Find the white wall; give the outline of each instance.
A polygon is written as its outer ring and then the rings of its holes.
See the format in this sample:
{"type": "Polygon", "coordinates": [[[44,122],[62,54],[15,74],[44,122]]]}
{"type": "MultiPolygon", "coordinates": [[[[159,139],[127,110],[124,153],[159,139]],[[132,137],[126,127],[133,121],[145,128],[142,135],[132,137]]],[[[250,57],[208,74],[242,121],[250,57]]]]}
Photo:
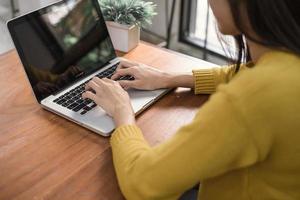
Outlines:
{"type": "Polygon", "coordinates": [[[10,0],[0,0],[0,20],[4,22],[10,19],[12,15],[11,8],[10,0]]]}
{"type": "MultiPolygon", "coordinates": [[[[157,34],[163,37],[166,37],[167,32],[166,19],[166,2],[168,3],[169,13],[168,13],[170,17],[171,12],[171,8],[172,6],[173,0],[148,0],[153,2],[158,5],[157,6],[156,12],[159,14],[153,18],[153,23],[150,27],[146,28],[157,34]]],[[[181,1],[179,0],[177,0],[177,3],[174,18],[172,30],[172,34],[174,35],[178,35],[179,26],[180,16],[180,9],[181,1]]]]}
{"type": "Polygon", "coordinates": [[[154,17],[153,22],[153,23],[148,29],[161,36],[165,36],[166,35],[166,31],[165,8],[165,1],[168,1],[166,0],[150,0],[153,1],[157,5],[156,13],[157,11],[158,15],[154,17]]]}
{"type": "Polygon", "coordinates": [[[33,10],[35,10],[41,7],[43,7],[58,1],[59,0],[15,0],[19,6],[20,12],[20,14],[24,14],[33,10]]]}

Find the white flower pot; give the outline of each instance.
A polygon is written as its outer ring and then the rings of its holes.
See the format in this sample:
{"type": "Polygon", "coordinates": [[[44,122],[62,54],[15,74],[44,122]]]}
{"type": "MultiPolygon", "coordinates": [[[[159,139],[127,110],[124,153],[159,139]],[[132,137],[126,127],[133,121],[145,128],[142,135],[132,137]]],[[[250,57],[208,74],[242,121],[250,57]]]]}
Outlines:
{"type": "Polygon", "coordinates": [[[113,45],[115,49],[116,50],[124,52],[128,52],[134,48],[139,44],[140,38],[140,27],[133,25],[129,26],[110,21],[107,21],[106,23],[108,30],[109,33],[112,40],[113,45]]]}

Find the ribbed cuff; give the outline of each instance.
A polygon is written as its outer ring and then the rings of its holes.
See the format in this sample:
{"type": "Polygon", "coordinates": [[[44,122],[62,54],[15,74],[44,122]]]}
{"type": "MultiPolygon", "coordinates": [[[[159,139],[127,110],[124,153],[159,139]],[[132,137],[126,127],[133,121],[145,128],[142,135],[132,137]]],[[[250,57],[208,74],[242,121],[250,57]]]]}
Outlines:
{"type": "Polygon", "coordinates": [[[214,73],[213,69],[201,69],[199,70],[193,70],[193,75],[195,78],[195,94],[211,94],[215,92],[216,90],[216,85],[214,73]]]}
{"type": "Polygon", "coordinates": [[[145,140],[144,139],[142,132],[138,126],[134,125],[125,125],[118,127],[113,133],[110,141],[111,145],[116,145],[120,143],[129,139],[141,140],[145,140]]]}

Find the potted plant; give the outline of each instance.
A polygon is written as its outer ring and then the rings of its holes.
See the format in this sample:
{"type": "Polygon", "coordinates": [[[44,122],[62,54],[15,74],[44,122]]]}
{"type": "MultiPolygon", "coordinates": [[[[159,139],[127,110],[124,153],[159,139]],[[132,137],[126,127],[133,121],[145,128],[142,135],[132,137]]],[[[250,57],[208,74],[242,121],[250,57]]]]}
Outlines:
{"type": "Polygon", "coordinates": [[[115,49],[123,52],[127,52],[134,48],[138,45],[140,38],[140,28],[150,24],[153,16],[157,14],[154,10],[156,6],[153,2],[146,2],[142,0],[98,0],[110,35],[115,49]]]}

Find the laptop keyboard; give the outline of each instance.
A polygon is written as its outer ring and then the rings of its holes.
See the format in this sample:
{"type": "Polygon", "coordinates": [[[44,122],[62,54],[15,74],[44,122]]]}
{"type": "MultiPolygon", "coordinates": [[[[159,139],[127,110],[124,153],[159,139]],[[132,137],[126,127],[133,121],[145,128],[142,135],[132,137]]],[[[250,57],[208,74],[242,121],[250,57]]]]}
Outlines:
{"type": "MultiPolygon", "coordinates": [[[[97,106],[95,102],[89,99],[83,99],[81,94],[85,92],[85,85],[92,79],[89,79],[89,80],[85,82],[61,96],[53,101],[54,102],[59,105],[75,112],[77,112],[83,115],[90,111],[97,106]]],[[[99,79],[105,78],[109,78],[110,80],[112,76],[117,68],[119,64],[116,64],[108,69],[96,75],[96,77],[101,78],[99,79]]],[[[135,79],[131,76],[123,76],[118,79],[119,80],[133,80],[135,79]]]]}

